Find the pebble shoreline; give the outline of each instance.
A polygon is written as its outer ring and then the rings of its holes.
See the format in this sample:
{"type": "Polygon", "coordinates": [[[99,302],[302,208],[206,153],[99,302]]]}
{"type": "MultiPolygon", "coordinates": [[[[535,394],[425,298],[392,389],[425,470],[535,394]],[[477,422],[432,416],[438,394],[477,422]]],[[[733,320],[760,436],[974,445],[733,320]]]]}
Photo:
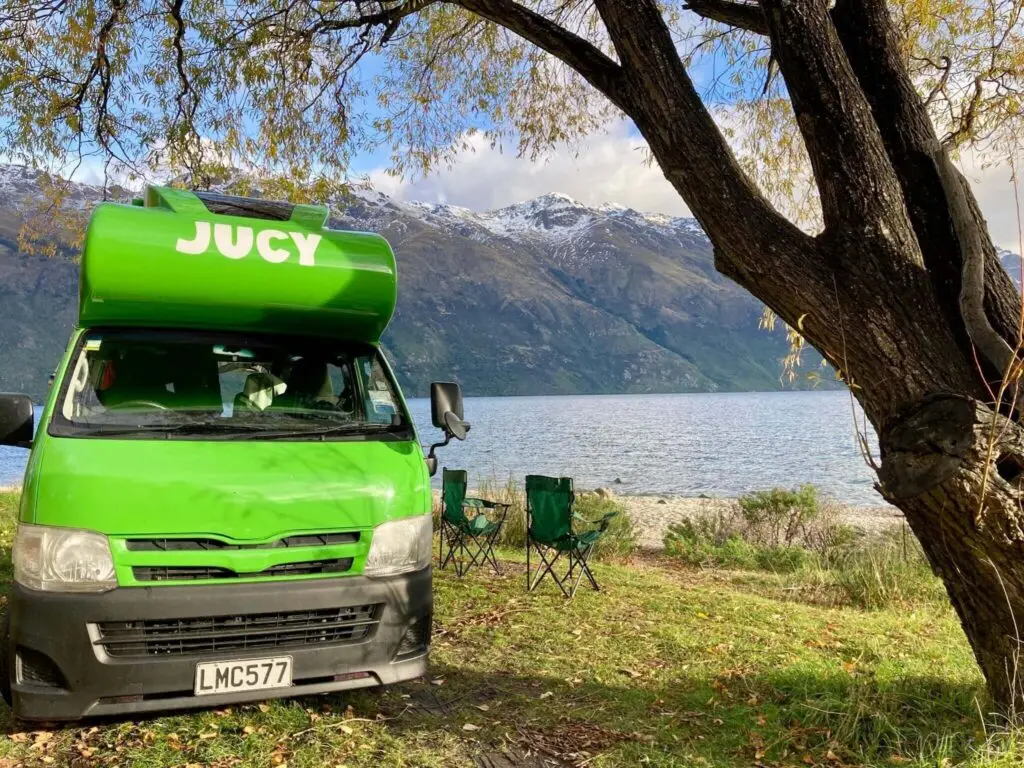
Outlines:
{"type": "MultiPolygon", "coordinates": [[[[735,500],[668,496],[632,496],[622,495],[613,497],[624,505],[633,523],[639,546],[646,549],[662,549],[664,535],[670,526],[697,515],[713,512],[716,506],[733,504],[735,500]]],[[[837,514],[841,521],[870,534],[877,534],[888,528],[902,524],[904,520],[902,513],[895,507],[882,504],[875,506],[836,505],[837,514]]]]}

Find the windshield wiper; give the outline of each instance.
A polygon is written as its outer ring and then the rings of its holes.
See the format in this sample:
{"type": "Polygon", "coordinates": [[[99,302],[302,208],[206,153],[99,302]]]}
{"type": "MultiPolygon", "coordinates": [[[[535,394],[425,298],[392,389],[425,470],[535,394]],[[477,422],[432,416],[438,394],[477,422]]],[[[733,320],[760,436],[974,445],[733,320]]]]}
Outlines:
{"type": "Polygon", "coordinates": [[[95,436],[119,436],[137,434],[163,434],[167,435],[178,434],[229,434],[233,435],[252,432],[252,427],[228,422],[211,421],[168,424],[151,424],[127,426],[113,425],[109,427],[99,426],[87,427],[76,432],[80,435],[95,436]]]}
{"type": "Polygon", "coordinates": [[[328,436],[349,434],[356,435],[364,435],[405,432],[410,427],[404,423],[396,425],[392,424],[366,423],[358,423],[340,424],[311,428],[285,430],[262,427],[243,435],[238,435],[242,439],[264,439],[268,440],[297,438],[302,439],[322,439],[328,436]]]}
{"type": "Polygon", "coordinates": [[[272,439],[322,439],[330,435],[353,434],[377,434],[406,431],[409,427],[405,424],[352,423],[289,429],[283,429],[277,425],[270,425],[216,420],[210,421],[124,426],[118,425],[85,427],[76,431],[77,435],[104,437],[111,437],[146,434],[167,437],[199,435],[207,436],[218,435],[227,440],[272,439]]]}

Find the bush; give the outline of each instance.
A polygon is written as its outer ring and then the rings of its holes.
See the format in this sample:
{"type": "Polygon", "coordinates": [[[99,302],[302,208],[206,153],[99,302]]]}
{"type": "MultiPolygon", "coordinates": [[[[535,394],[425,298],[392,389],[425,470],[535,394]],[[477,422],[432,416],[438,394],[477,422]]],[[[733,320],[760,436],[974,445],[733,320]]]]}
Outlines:
{"type": "Polygon", "coordinates": [[[747,536],[765,545],[775,547],[783,546],[791,547],[807,536],[808,525],[819,516],[819,501],[817,491],[813,485],[804,485],[794,490],[774,488],[743,495],[737,501],[747,528],[747,536]]]}
{"type": "Polygon", "coordinates": [[[787,575],[787,589],[794,593],[811,593],[839,603],[870,609],[945,598],[942,585],[932,573],[920,546],[908,529],[891,531],[880,537],[867,537],[840,521],[838,507],[823,502],[811,485],[792,491],[776,489],[747,494],[735,502],[712,502],[694,517],[670,527],[665,539],[666,554],[698,567],[769,571],[787,575]]]}
{"type": "Polygon", "coordinates": [[[761,569],[782,573],[790,573],[805,567],[817,559],[814,553],[804,548],[796,546],[784,546],[765,547],[750,541],[735,533],[724,534],[725,528],[717,525],[722,520],[717,520],[708,525],[707,520],[699,521],[688,520],[671,526],[665,540],[666,554],[676,557],[690,564],[706,567],[718,567],[751,570],[761,569]],[[710,531],[718,536],[708,535],[710,531]]]}

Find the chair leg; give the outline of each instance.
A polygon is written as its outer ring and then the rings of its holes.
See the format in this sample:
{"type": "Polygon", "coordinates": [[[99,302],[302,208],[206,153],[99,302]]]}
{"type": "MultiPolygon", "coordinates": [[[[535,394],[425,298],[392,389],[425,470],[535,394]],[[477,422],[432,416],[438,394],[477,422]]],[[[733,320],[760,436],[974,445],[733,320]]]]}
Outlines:
{"type": "Polygon", "coordinates": [[[439,534],[439,568],[444,569],[452,558],[453,552],[451,537],[448,523],[442,518],[439,534]],[[448,543],[448,554],[446,558],[444,555],[444,545],[448,543]]]}
{"type": "Polygon", "coordinates": [[[552,579],[559,587],[565,597],[570,596],[564,585],[566,578],[559,579],[553,569],[555,565],[562,555],[562,551],[557,551],[554,557],[549,561],[539,546],[535,544],[536,549],[536,553],[540,558],[543,564],[540,568],[536,576],[528,587],[528,591],[533,591],[542,579],[545,574],[550,575],[552,579]]]}
{"type": "Polygon", "coordinates": [[[586,576],[592,587],[596,592],[601,590],[589,567],[589,557],[593,550],[594,545],[592,544],[584,550],[574,550],[570,556],[575,562],[580,571],[572,590],[571,596],[574,596],[577,589],[582,581],[583,576],[586,576]]]}
{"type": "Polygon", "coordinates": [[[451,562],[458,577],[463,577],[468,570],[464,558],[459,556],[466,554],[465,539],[465,534],[446,521],[442,521],[441,534],[442,542],[439,546],[439,550],[443,551],[443,545],[447,544],[447,555],[440,559],[439,568],[443,569],[451,562]]]}

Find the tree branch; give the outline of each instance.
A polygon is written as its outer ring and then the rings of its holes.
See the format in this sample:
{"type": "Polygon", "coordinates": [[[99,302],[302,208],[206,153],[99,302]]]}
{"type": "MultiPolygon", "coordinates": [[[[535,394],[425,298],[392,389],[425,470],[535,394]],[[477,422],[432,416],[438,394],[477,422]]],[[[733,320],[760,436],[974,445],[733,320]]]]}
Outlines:
{"type": "Polygon", "coordinates": [[[936,142],[933,157],[936,169],[947,200],[950,217],[959,244],[963,262],[961,288],[959,299],[960,312],[970,338],[984,358],[1002,375],[1009,373],[1016,357],[1015,352],[1003,337],[995,331],[984,309],[985,289],[985,239],[975,220],[968,200],[970,193],[966,180],[955,168],[944,147],[936,142]]]}
{"type": "Polygon", "coordinates": [[[994,349],[983,357],[991,364],[990,376],[1001,376],[1005,371],[1002,345],[982,339],[992,327],[1005,342],[1014,342],[1018,336],[1021,313],[1020,295],[999,263],[994,248],[985,234],[982,216],[975,200],[954,167],[945,168],[948,158],[937,156],[939,142],[926,109],[904,65],[898,35],[884,0],[838,0],[831,15],[845,53],[870,105],[888,155],[899,177],[907,207],[935,293],[965,354],[970,357],[970,343],[994,349]],[[982,263],[985,291],[979,294],[976,269],[982,263]],[[971,321],[964,318],[964,289],[971,301],[966,309],[971,321]],[[976,311],[980,296],[984,296],[984,317],[976,311]],[[962,285],[965,277],[970,281],[970,287],[962,285]],[[978,259],[978,241],[983,258],[978,259]],[[961,204],[966,203],[969,218],[961,204]]]}
{"type": "Polygon", "coordinates": [[[576,71],[617,106],[625,111],[622,101],[624,82],[621,66],[588,41],[541,15],[512,0],[443,0],[461,7],[516,34],[557,58],[576,71]]]}
{"type": "Polygon", "coordinates": [[[397,30],[402,20],[421,11],[441,0],[409,0],[391,8],[383,8],[373,13],[359,15],[346,18],[325,20],[311,28],[310,35],[326,31],[338,31],[348,29],[370,28],[374,26],[381,26],[385,27],[381,40],[381,44],[386,44],[397,30]]]}
{"type": "Polygon", "coordinates": [[[838,38],[826,4],[817,0],[763,0],[773,50],[788,88],[796,117],[810,158],[820,196],[826,230],[856,232],[863,236],[888,242],[887,250],[920,260],[918,247],[903,201],[902,190],[867,101],[838,38]]]}
{"type": "Polygon", "coordinates": [[[761,7],[757,4],[741,2],[734,2],[730,0],[689,0],[683,7],[704,18],[722,23],[737,28],[763,35],[768,35],[768,27],[761,7]]]}

